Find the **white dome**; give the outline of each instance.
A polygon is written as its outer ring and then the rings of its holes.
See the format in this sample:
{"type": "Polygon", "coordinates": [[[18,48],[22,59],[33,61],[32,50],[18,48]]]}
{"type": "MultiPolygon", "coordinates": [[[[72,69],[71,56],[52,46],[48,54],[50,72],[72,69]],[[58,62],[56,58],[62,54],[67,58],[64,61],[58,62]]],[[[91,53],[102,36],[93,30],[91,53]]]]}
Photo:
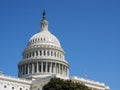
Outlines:
{"type": "Polygon", "coordinates": [[[59,47],[61,47],[59,40],[52,34],[47,30],[43,30],[43,32],[41,29],[41,31],[37,33],[31,37],[28,43],[28,45],[33,45],[38,44],[36,45],[41,44],[47,44],[59,47]]]}
{"type": "Polygon", "coordinates": [[[19,77],[24,78],[40,78],[47,75],[58,75],[64,77],[68,77],[69,71],[69,65],[67,61],[65,59],[65,55],[64,51],[61,47],[59,40],[48,30],[48,22],[45,17],[45,12],[43,12],[43,18],[41,22],[41,27],[39,32],[35,34],[29,39],[27,49],[26,47],[23,53],[22,52],[23,58],[23,60],[19,62],[18,66],[19,72],[19,77]]]}
{"type": "Polygon", "coordinates": [[[37,33],[31,37],[28,43],[28,46],[37,44],[38,46],[40,44],[51,45],[59,47],[61,47],[59,40],[52,34],[50,32],[48,29],[48,22],[45,18],[44,16],[41,22],[41,25],[40,32],[37,33]]]}

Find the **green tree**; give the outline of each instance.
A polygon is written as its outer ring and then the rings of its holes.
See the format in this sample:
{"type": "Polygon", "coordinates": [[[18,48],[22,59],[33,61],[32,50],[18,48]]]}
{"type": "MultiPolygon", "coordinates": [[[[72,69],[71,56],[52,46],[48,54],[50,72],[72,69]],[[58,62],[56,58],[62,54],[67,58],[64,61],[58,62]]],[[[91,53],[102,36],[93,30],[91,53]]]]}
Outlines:
{"type": "Polygon", "coordinates": [[[90,89],[86,86],[82,84],[75,82],[74,82],[70,80],[65,80],[58,78],[52,78],[45,86],[44,84],[43,90],[92,90],[90,89]]]}

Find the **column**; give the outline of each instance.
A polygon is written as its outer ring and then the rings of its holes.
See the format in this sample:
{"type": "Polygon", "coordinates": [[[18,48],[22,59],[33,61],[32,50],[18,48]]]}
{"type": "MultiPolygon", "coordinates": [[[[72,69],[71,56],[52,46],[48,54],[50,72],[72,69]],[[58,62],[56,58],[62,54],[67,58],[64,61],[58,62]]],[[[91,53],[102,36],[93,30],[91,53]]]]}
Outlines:
{"type": "Polygon", "coordinates": [[[4,90],[4,83],[1,83],[1,90],[4,90]]]}
{"type": "Polygon", "coordinates": [[[59,73],[58,71],[59,75],[61,72],[61,68],[59,63],[59,73]]]}
{"type": "Polygon", "coordinates": [[[40,56],[44,56],[44,50],[41,50],[42,55],[40,56]]]}
{"type": "Polygon", "coordinates": [[[34,57],[36,57],[36,51],[34,51],[34,57]]]}
{"type": "Polygon", "coordinates": [[[63,65],[63,75],[65,75],[65,65],[63,65]]]}
{"type": "Polygon", "coordinates": [[[62,66],[62,72],[61,72],[63,75],[63,63],[62,66]]]}
{"type": "Polygon", "coordinates": [[[52,73],[54,73],[54,64],[52,62],[52,73]]]}
{"type": "Polygon", "coordinates": [[[55,73],[55,68],[56,64],[54,62],[53,67],[53,73],[55,73]]]}
{"type": "Polygon", "coordinates": [[[21,65],[22,69],[22,72],[21,72],[23,76],[23,65],[21,65]]]}
{"type": "Polygon", "coordinates": [[[49,72],[51,73],[52,71],[52,62],[50,62],[49,72]]]}
{"type": "Polygon", "coordinates": [[[51,57],[53,57],[53,51],[51,51],[51,57]]]}
{"type": "Polygon", "coordinates": [[[37,53],[38,51],[38,58],[40,55],[40,51],[38,49],[37,53]]]}
{"type": "Polygon", "coordinates": [[[20,77],[20,71],[21,73],[20,69],[20,66],[18,66],[18,77],[20,77]]]}
{"type": "Polygon", "coordinates": [[[28,75],[29,73],[29,69],[30,71],[29,66],[29,62],[28,65],[28,75]]]}
{"type": "Polygon", "coordinates": [[[32,75],[34,72],[34,63],[32,63],[32,75]]]}
{"type": "Polygon", "coordinates": [[[33,64],[29,63],[29,74],[32,73],[32,65],[33,64]]]}
{"type": "Polygon", "coordinates": [[[36,73],[36,63],[33,63],[33,67],[34,71],[33,69],[34,73],[36,73]]]}
{"type": "Polygon", "coordinates": [[[40,50],[39,53],[40,56],[42,56],[42,50],[40,50]]]}
{"type": "Polygon", "coordinates": [[[1,82],[0,85],[1,90],[3,90],[2,87],[3,87],[1,82]]]}
{"type": "Polygon", "coordinates": [[[45,72],[47,72],[48,68],[48,63],[47,61],[45,66],[46,68],[45,72]]]}
{"type": "Polygon", "coordinates": [[[37,74],[39,71],[38,62],[35,64],[37,64],[36,69],[37,67],[37,74]]]}
{"type": "Polygon", "coordinates": [[[23,66],[23,76],[25,73],[25,63],[23,66]]]}
{"type": "Polygon", "coordinates": [[[54,73],[56,74],[57,69],[56,66],[57,66],[55,62],[54,73]]]}
{"type": "Polygon", "coordinates": [[[45,50],[45,56],[47,56],[47,50],[45,50]]]}
{"type": "Polygon", "coordinates": [[[24,74],[26,74],[26,63],[24,66],[24,71],[25,69],[24,74]]]}
{"type": "Polygon", "coordinates": [[[61,63],[60,70],[60,74],[62,74],[62,65],[61,63]]]}
{"type": "Polygon", "coordinates": [[[67,77],[67,67],[65,65],[65,74],[67,77]]]}
{"type": "Polygon", "coordinates": [[[67,75],[69,78],[69,68],[67,66],[67,75]]]}
{"type": "Polygon", "coordinates": [[[41,62],[41,71],[43,74],[43,62],[41,62]]]}
{"type": "Polygon", "coordinates": [[[56,62],[56,72],[57,74],[59,69],[58,68],[58,64],[56,62]]]}
{"type": "Polygon", "coordinates": [[[41,72],[41,63],[38,63],[38,72],[41,72]]]}
{"type": "Polygon", "coordinates": [[[54,69],[53,69],[55,65],[52,63],[52,73],[54,73],[54,69]]]}

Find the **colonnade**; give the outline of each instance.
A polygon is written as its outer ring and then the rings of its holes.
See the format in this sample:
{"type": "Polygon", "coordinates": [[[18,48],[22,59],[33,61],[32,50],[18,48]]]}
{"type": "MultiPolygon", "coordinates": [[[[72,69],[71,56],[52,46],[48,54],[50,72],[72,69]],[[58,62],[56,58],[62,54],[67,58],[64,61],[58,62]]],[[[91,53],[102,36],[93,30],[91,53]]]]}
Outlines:
{"type": "Polygon", "coordinates": [[[55,74],[60,74],[66,76],[70,75],[69,74],[69,71],[68,66],[60,63],[50,62],[32,62],[34,63],[29,63],[20,65],[19,68],[19,76],[23,75],[32,74],[38,73],[45,74],[46,72],[46,74],[50,73],[55,74]]]}
{"type": "Polygon", "coordinates": [[[44,50],[38,50],[24,53],[23,58],[24,59],[34,57],[45,56],[49,57],[53,57],[58,58],[64,60],[64,56],[63,52],[58,51],[54,50],[46,50],[42,49],[44,50]]]}

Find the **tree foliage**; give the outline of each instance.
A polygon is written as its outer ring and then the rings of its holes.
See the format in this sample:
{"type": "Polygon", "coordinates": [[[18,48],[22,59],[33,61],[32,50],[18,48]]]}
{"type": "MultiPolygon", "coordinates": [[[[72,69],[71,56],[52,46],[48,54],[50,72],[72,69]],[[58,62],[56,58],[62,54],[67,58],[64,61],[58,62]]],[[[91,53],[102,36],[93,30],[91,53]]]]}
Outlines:
{"type": "Polygon", "coordinates": [[[86,86],[82,84],[75,82],[74,82],[70,80],[65,80],[58,78],[53,78],[49,81],[51,82],[48,82],[43,88],[43,90],[92,90],[90,89],[86,86]]]}

